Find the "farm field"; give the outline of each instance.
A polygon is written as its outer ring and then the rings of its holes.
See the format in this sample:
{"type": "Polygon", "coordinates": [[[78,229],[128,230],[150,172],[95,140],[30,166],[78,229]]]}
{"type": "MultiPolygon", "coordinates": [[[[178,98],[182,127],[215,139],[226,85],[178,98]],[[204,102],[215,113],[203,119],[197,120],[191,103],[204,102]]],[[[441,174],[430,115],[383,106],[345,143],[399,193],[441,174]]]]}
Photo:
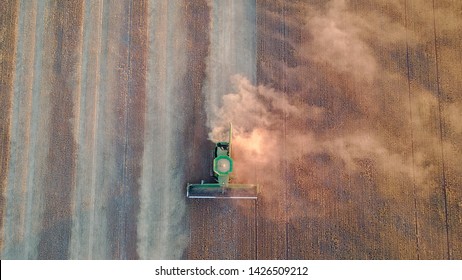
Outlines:
{"type": "Polygon", "coordinates": [[[4,0],[0,4],[0,259],[462,259],[462,2],[454,0],[379,0],[281,1],[259,0],[201,0],[46,1],[4,0]],[[258,200],[195,200],[185,198],[186,184],[210,179],[211,151],[214,141],[222,140],[230,121],[234,127],[233,150],[236,183],[258,183],[262,188],[258,200]]]}

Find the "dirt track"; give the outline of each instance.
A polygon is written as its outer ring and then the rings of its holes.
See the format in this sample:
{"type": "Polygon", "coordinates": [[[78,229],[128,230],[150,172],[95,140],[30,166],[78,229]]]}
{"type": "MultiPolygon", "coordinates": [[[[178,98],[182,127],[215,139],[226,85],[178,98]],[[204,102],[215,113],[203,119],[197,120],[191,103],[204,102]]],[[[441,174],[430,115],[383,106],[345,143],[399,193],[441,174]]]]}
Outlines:
{"type": "Polygon", "coordinates": [[[461,3],[447,0],[430,3],[418,1],[245,1],[92,1],[56,2],[11,0],[0,3],[1,19],[0,127],[1,244],[1,259],[447,259],[462,258],[462,125],[461,3]],[[212,130],[231,121],[236,129],[236,160],[238,180],[259,183],[264,188],[259,201],[189,201],[184,197],[186,183],[208,178],[211,142],[207,139],[212,130]]]}

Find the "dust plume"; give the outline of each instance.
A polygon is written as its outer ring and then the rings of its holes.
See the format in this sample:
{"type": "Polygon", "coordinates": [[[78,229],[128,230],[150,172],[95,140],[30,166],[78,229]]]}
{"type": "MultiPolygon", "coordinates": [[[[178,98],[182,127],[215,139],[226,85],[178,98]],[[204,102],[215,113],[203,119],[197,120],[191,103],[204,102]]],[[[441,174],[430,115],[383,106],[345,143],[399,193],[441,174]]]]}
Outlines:
{"type": "MultiPolygon", "coordinates": [[[[278,161],[281,156],[282,150],[282,144],[284,137],[284,132],[281,128],[285,125],[285,118],[295,119],[304,118],[317,119],[322,113],[322,109],[317,107],[303,106],[296,106],[289,103],[282,93],[270,88],[263,86],[254,86],[245,77],[238,75],[232,76],[232,81],[236,91],[223,96],[223,106],[219,108],[214,108],[213,117],[211,120],[211,131],[208,138],[214,142],[226,140],[230,121],[233,126],[233,148],[235,152],[234,156],[238,158],[238,163],[236,166],[239,180],[252,180],[243,174],[249,165],[256,165],[261,168],[273,164],[278,161]]],[[[293,141],[309,141],[310,135],[297,135],[303,139],[293,139],[293,141]]],[[[283,157],[294,157],[296,153],[292,153],[288,150],[283,157]]]]}
{"type": "MultiPolygon", "coordinates": [[[[236,179],[242,182],[255,182],[255,170],[271,170],[285,162],[290,164],[307,156],[315,156],[329,155],[340,159],[345,168],[350,172],[356,172],[359,168],[358,162],[362,159],[374,158],[380,166],[388,172],[401,173],[406,176],[411,176],[412,172],[410,158],[402,158],[399,154],[388,149],[377,136],[364,131],[357,131],[349,134],[335,135],[326,134],[303,126],[304,123],[316,123],[327,117],[325,108],[301,103],[296,104],[289,102],[285,94],[274,89],[263,86],[254,86],[243,76],[236,75],[232,79],[236,91],[223,96],[223,106],[215,109],[212,127],[209,137],[214,142],[226,140],[230,121],[233,126],[233,156],[236,160],[235,169],[236,179]]],[[[261,184],[275,186],[280,189],[264,189],[263,195],[273,196],[275,192],[281,191],[281,186],[286,185],[285,179],[279,172],[274,173],[265,173],[264,177],[259,179],[261,184]]]]}
{"type": "MultiPolygon", "coordinates": [[[[311,218],[324,225],[326,231],[341,227],[343,238],[350,238],[354,227],[361,228],[364,220],[371,220],[388,232],[393,227],[412,232],[416,223],[427,231],[429,236],[437,236],[440,230],[436,224],[442,220],[424,217],[419,221],[413,214],[412,203],[425,205],[431,201],[435,204],[432,215],[441,217],[443,201],[440,197],[441,145],[447,162],[455,162],[462,157],[462,153],[456,143],[440,137],[438,113],[438,91],[430,85],[433,73],[420,77],[409,61],[411,55],[417,58],[427,55],[433,40],[433,23],[417,29],[408,28],[406,19],[421,23],[432,17],[431,3],[419,3],[405,8],[403,1],[391,1],[385,4],[377,1],[368,4],[352,1],[334,0],[317,4],[297,2],[264,4],[259,16],[271,19],[274,27],[260,26],[264,48],[272,51],[260,53],[258,84],[253,84],[243,75],[232,76],[234,90],[223,96],[220,107],[211,108],[208,112],[210,139],[214,141],[222,140],[230,122],[234,128],[233,153],[235,160],[236,180],[263,185],[263,198],[272,201],[281,200],[285,189],[291,188],[287,194],[291,209],[288,219],[311,218]],[[349,221],[339,220],[338,211],[348,213],[349,221]],[[394,212],[409,213],[405,218],[394,212]],[[399,201],[404,196],[407,202],[399,201]]],[[[455,99],[445,105],[443,115],[448,136],[461,137],[461,101],[455,99]]],[[[442,7],[435,12],[436,16],[446,13],[452,18],[441,32],[454,36],[461,25],[460,17],[442,7]]],[[[378,241],[368,229],[363,229],[366,237],[360,241],[368,244],[378,241]]],[[[383,239],[400,239],[403,232],[390,232],[383,239]]],[[[457,71],[449,64],[449,75],[457,81],[457,71]]],[[[385,248],[392,257],[399,248],[385,248]]],[[[458,46],[444,46],[450,49],[458,46]]]]}

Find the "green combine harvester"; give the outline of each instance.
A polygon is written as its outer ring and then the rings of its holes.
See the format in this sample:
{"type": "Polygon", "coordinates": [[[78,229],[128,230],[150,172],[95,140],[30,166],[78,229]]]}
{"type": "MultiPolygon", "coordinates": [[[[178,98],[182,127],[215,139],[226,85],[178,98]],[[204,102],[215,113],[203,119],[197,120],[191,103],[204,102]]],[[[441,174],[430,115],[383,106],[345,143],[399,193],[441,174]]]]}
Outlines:
{"type": "Polygon", "coordinates": [[[230,175],[233,170],[233,161],[231,157],[231,149],[232,127],[230,124],[229,137],[228,142],[220,142],[216,143],[213,153],[214,158],[213,163],[213,177],[216,182],[214,183],[206,183],[202,180],[201,184],[187,184],[187,198],[214,198],[218,199],[222,198],[229,199],[257,199],[257,195],[259,191],[258,185],[254,184],[230,184],[230,175]]]}

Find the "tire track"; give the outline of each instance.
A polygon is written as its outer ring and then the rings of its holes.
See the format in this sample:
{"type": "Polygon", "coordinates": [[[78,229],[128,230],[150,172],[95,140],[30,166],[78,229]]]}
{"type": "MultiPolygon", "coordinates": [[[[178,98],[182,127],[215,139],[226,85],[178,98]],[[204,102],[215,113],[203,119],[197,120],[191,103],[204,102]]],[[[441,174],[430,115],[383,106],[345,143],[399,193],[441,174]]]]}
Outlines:
{"type": "Polygon", "coordinates": [[[462,98],[460,91],[462,84],[462,35],[462,19],[461,15],[462,5],[461,1],[432,1],[433,11],[433,37],[435,57],[435,65],[437,102],[439,123],[439,153],[442,161],[441,172],[438,181],[443,192],[444,204],[445,227],[447,240],[447,259],[460,259],[462,255],[462,175],[461,159],[462,155],[462,127],[459,120],[462,115],[462,98]]]}
{"type": "Polygon", "coordinates": [[[448,189],[446,175],[447,177],[447,172],[446,168],[447,163],[445,158],[444,145],[444,121],[442,113],[443,110],[442,105],[443,99],[441,90],[440,85],[440,77],[438,45],[437,29],[436,25],[435,6],[435,0],[432,1],[433,15],[433,22],[434,48],[435,58],[436,86],[436,90],[438,98],[438,108],[439,130],[440,144],[441,166],[441,185],[443,193],[443,202],[444,208],[445,224],[447,260],[452,258],[451,254],[450,235],[449,222],[448,199],[448,189]]]}

